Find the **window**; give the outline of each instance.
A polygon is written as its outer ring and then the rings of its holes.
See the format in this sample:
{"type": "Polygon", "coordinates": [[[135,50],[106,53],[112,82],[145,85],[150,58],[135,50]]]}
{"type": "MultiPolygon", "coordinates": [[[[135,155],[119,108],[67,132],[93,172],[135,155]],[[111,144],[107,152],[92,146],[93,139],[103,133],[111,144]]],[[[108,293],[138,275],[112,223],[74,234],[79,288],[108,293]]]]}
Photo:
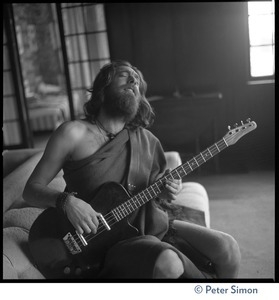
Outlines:
{"type": "Polygon", "coordinates": [[[254,1],[248,2],[248,15],[249,37],[250,68],[250,79],[259,79],[270,78],[274,76],[275,70],[275,56],[274,33],[274,0],[270,1],[254,1]]]}
{"type": "MultiPolygon", "coordinates": [[[[65,41],[67,46],[67,56],[72,90],[75,96],[79,94],[81,99],[86,99],[84,96],[84,91],[90,87],[98,72],[103,65],[110,62],[110,57],[107,33],[104,6],[103,4],[79,3],[62,3],[61,6],[63,20],[65,41]]],[[[83,110],[77,113],[83,114],[83,110]]]]}

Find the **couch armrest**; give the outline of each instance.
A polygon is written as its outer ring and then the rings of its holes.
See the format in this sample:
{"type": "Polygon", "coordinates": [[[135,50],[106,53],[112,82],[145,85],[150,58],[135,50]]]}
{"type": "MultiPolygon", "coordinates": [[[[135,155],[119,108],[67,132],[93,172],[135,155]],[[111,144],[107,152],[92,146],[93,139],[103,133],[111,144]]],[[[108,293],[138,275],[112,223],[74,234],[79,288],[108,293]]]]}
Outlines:
{"type": "MultiPolygon", "coordinates": [[[[174,202],[176,204],[194,209],[204,212],[205,219],[205,223],[206,227],[210,227],[210,221],[209,202],[208,195],[204,187],[200,183],[194,182],[182,182],[182,191],[174,202]]],[[[165,152],[167,164],[167,168],[173,169],[177,167],[182,164],[181,158],[178,152],[174,151],[165,152]]]]}
{"type": "Polygon", "coordinates": [[[22,194],[27,181],[31,174],[34,168],[40,159],[42,155],[42,151],[38,151],[35,155],[32,156],[19,166],[11,173],[4,178],[3,183],[3,197],[4,201],[3,206],[3,213],[5,213],[8,209],[17,205],[16,203],[18,202],[19,206],[22,201],[22,194]]]}
{"type": "Polygon", "coordinates": [[[18,149],[16,150],[4,150],[2,154],[3,158],[3,177],[7,176],[9,174],[19,166],[29,159],[31,157],[38,153],[43,151],[43,149],[18,149]]]}
{"type": "Polygon", "coordinates": [[[167,169],[171,169],[171,170],[177,167],[182,164],[181,158],[178,152],[174,151],[167,151],[166,153],[165,151],[165,156],[167,164],[167,169]]]}
{"type": "Polygon", "coordinates": [[[198,210],[203,212],[204,213],[204,217],[205,225],[206,227],[210,228],[210,219],[209,200],[208,195],[205,189],[200,183],[194,182],[184,182],[182,185],[182,190],[175,201],[173,201],[173,203],[179,205],[191,208],[192,209],[198,210]]]}

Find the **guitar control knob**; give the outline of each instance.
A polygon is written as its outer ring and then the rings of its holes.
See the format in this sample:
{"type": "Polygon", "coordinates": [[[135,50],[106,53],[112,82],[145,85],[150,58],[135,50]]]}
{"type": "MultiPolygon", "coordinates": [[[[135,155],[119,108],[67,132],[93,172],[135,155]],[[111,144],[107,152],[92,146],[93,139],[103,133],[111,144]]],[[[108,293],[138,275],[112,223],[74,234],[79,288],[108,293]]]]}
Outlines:
{"type": "Polygon", "coordinates": [[[79,267],[78,266],[75,270],[75,275],[80,276],[82,272],[82,269],[79,267]]]}
{"type": "Polygon", "coordinates": [[[63,271],[64,274],[67,275],[71,273],[71,271],[70,267],[65,267],[63,271]]]}

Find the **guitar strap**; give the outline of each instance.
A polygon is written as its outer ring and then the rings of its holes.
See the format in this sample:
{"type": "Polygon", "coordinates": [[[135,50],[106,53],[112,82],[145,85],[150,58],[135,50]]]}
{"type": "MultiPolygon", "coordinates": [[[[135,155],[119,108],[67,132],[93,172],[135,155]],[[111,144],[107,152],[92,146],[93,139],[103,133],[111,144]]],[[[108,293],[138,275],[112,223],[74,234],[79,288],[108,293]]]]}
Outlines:
{"type": "Polygon", "coordinates": [[[130,160],[129,171],[127,181],[127,187],[128,191],[132,194],[134,193],[137,187],[136,185],[136,181],[139,180],[140,172],[139,173],[140,154],[139,152],[141,147],[140,147],[137,136],[137,131],[135,130],[128,130],[130,138],[130,160]]]}

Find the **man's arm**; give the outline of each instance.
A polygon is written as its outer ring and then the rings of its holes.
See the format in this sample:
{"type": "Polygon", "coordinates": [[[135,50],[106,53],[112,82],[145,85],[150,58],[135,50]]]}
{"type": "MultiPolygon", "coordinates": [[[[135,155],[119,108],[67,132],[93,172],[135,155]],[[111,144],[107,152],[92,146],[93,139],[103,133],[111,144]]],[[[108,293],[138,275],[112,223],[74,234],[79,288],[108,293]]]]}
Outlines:
{"type": "Polygon", "coordinates": [[[52,134],[41,159],[38,163],[27,182],[23,193],[23,197],[25,201],[34,206],[43,207],[55,207],[57,198],[60,192],[52,189],[48,187],[48,185],[61,169],[66,159],[71,152],[74,146],[73,139],[69,138],[72,134],[72,127],[70,123],[64,123],[52,134]]]}
{"type": "MultiPolygon", "coordinates": [[[[56,207],[56,201],[61,192],[48,187],[48,185],[61,169],[65,161],[73,152],[76,146],[80,142],[80,138],[83,134],[82,130],[79,126],[75,126],[75,122],[66,122],[57,129],[50,138],[43,155],[27,182],[23,194],[23,198],[31,205],[45,208],[50,207],[56,207]]],[[[96,232],[98,225],[98,213],[94,211],[90,205],[81,199],[77,198],[72,195],[68,195],[67,202],[65,208],[65,212],[68,218],[77,231],[82,234],[83,232],[90,233],[91,231],[96,232]]]]}

